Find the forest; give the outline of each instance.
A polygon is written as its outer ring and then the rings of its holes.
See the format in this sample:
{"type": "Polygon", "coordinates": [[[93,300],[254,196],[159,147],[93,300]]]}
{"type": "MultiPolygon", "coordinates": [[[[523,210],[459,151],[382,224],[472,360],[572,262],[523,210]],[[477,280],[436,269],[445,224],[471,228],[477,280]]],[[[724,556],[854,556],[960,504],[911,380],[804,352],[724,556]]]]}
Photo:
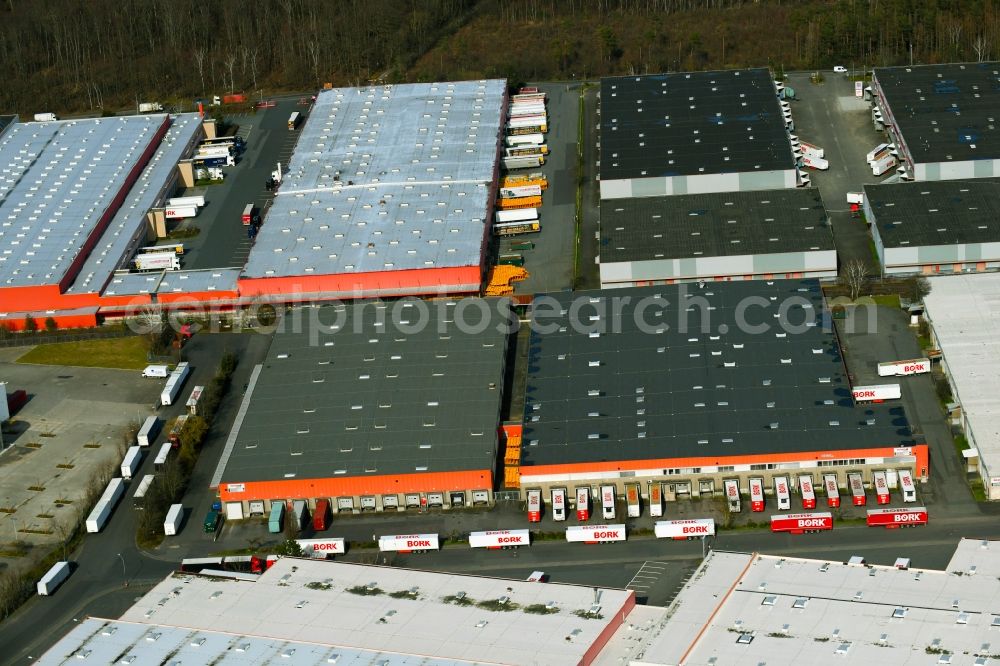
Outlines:
{"type": "Polygon", "coordinates": [[[194,99],[241,91],[253,100],[281,92],[313,90],[326,84],[357,85],[372,81],[396,82],[505,77],[513,82],[596,78],[604,75],[762,66],[781,71],[826,69],[838,63],[852,68],[957,61],[986,61],[1000,57],[1000,0],[364,0],[58,0],[6,0],[0,7],[0,58],[8,74],[0,93],[0,112],[110,113],[136,107],[140,101],[160,101],[181,110],[192,110],[194,99]]]}

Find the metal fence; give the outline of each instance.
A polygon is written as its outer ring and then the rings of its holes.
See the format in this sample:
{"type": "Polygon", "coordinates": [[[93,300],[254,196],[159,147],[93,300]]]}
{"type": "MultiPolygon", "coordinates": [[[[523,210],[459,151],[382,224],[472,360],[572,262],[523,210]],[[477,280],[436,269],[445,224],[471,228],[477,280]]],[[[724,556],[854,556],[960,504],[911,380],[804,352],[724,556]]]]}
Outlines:
{"type": "Polygon", "coordinates": [[[73,342],[89,340],[131,337],[137,335],[133,332],[125,329],[95,329],[70,332],[54,332],[40,331],[33,333],[10,333],[0,336],[0,348],[7,348],[25,346],[31,346],[48,343],[73,342]]]}

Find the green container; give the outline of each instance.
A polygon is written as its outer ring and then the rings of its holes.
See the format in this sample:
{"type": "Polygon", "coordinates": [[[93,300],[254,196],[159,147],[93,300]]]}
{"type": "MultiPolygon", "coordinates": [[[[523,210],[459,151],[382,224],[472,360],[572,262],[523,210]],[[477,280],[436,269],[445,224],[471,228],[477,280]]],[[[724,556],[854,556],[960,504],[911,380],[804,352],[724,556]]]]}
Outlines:
{"type": "Polygon", "coordinates": [[[793,88],[786,86],[783,91],[784,97],[787,99],[795,99],[795,91],[793,88]]]}
{"type": "Polygon", "coordinates": [[[524,259],[522,255],[517,254],[513,255],[501,255],[498,260],[498,265],[510,265],[519,267],[523,267],[524,263],[524,259]]]}
{"type": "Polygon", "coordinates": [[[221,516],[216,510],[210,510],[206,515],[204,522],[204,532],[209,533],[215,532],[219,524],[221,516]]]}
{"type": "Polygon", "coordinates": [[[521,251],[526,250],[530,250],[534,249],[534,243],[529,241],[517,241],[511,243],[511,249],[521,251]]]}

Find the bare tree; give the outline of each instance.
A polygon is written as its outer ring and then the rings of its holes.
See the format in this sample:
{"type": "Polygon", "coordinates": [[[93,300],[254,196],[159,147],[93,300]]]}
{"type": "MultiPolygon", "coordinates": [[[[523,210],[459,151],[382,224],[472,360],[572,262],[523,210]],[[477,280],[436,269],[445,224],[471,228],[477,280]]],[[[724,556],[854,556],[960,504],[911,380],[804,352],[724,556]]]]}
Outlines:
{"type": "Polygon", "coordinates": [[[988,41],[984,34],[979,34],[972,43],[972,48],[976,54],[977,62],[982,62],[988,58],[988,41]]]}
{"type": "Polygon", "coordinates": [[[225,65],[229,73],[229,92],[235,92],[234,74],[234,70],[237,59],[237,54],[230,54],[225,60],[225,65]]]}
{"type": "Polygon", "coordinates": [[[193,51],[193,56],[195,60],[198,70],[201,87],[201,94],[205,95],[204,63],[206,55],[206,50],[201,46],[193,51]]]}
{"type": "Polygon", "coordinates": [[[869,278],[868,268],[862,260],[858,259],[851,259],[844,267],[841,276],[841,282],[849,289],[851,300],[856,301],[869,278]]]}

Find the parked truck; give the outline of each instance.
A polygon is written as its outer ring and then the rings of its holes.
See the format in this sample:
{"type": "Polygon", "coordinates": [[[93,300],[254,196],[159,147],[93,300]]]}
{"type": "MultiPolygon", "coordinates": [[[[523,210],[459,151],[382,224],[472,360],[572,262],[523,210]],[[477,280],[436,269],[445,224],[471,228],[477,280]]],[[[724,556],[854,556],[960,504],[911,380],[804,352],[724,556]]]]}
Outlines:
{"type": "Polygon", "coordinates": [[[625,485],[625,491],[627,506],[627,516],[631,518],[635,518],[640,516],[641,512],[639,487],[638,484],[630,483],[625,485]]]}
{"type": "Polygon", "coordinates": [[[167,380],[166,384],[161,394],[161,404],[164,406],[170,406],[176,398],[180,390],[190,371],[188,362],[179,362],[167,380]]]}
{"type": "Polygon", "coordinates": [[[182,504],[172,504],[169,509],[166,515],[163,526],[165,536],[174,536],[178,534],[180,530],[184,515],[184,509],[182,504]]]}
{"type": "Polygon", "coordinates": [[[38,595],[47,596],[53,594],[56,590],[69,576],[71,572],[71,568],[69,562],[61,561],[54,564],[42,578],[38,582],[36,586],[38,595]]]}
{"type": "Polygon", "coordinates": [[[120,466],[122,478],[126,480],[131,480],[137,471],[141,463],[142,457],[142,448],[139,446],[133,446],[128,448],[125,456],[120,466]]]}
{"type": "Polygon", "coordinates": [[[149,254],[137,254],[134,260],[134,265],[136,270],[141,271],[180,270],[180,261],[176,254],[164,253],[153,253],[149,254]]]}
{"type": "Polygon", "coordinates": [[[160,420],[156,415],[151,415],[145,420],[137,435],[137,442],[139,446],[148,447],[154,442],[160,429],[160,420]]]}

